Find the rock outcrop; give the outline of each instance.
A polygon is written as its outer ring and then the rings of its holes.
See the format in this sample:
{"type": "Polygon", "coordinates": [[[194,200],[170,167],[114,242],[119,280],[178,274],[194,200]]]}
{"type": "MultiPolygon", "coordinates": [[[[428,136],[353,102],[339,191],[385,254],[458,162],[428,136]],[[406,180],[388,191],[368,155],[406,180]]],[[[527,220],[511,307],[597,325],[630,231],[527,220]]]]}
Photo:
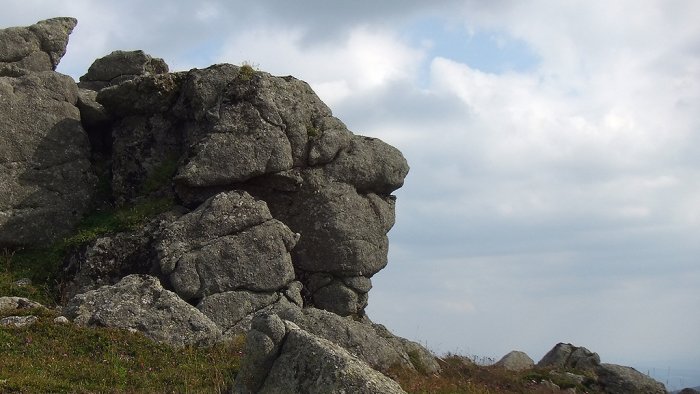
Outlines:
{"type": "Polygon", "coordinates": [[[0,113],[4,115],[0,119],[0,248],[15,248],[23,246],[43,246],[69,233],[91,205],[96,181],[90,161],[91,151],[87,136],[80,123],[80,113],[77,107],[78,88],[70,77],[52,71],[65,53],[68,37],[77,21],[71,18],[56,18],[40,22],[27,28],[13,28],[0,30],[0,113]]]}
{"type": "Polygon", "coordinates": [[[595,377],[593,384],[602,391],[608,393],[623,393],[659,394],[667,393],[663,384],[629,367],[612,364],[601,363],[600,358],[597,353],[592,352],[585,348],[563,343],[559,343],[551,350],[537,363],[537,367],[567,370],[571,369],[591,374],[595,377]]]}
{"type": "Polygon", "coordinates": [[[254,320],[246,342],[246,359],[235,381],[233,392],[240,393],[405,393],[398,384],[375,370],[334,343],[314,335],[300,328],[291,322],[281,320],[277,315],[263,315],[254,320]]]}

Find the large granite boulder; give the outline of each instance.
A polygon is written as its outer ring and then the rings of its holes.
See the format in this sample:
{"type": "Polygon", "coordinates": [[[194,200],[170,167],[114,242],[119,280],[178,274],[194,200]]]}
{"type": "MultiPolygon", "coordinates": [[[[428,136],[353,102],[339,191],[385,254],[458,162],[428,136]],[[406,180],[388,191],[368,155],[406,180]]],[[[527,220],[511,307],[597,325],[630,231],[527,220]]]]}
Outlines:
{"type": "Polygon", "coordinates": [[[76,296],[64,308],[63,313],[77,324],[93,326],[110,327],[139,331],[153,340],[179,347],[187,345],[208,346],[219,340],[222,332],[214,323],[198,310],[170,291],[164,289],[157,278],[151,276],[134,274],[124,278],[114,285],[101,287],[76,296]]]}
{"type": "Polygon", "coordinates": [[[307,332],[289,321],[283,321],[275,315],[258,317],[254,321],[246,342],[245,358],[240,371],[236,378],[233,393],[405,393],[398,384],[374,369],[336,344],[307,332]]]}
{"type": "Polygon", "coordinates": [[[61,59],[65,54],[69,36],[77,24],[76,18],[60,17],[41,21],[27,27],[12,27],[0,30],[0,67],[7,65],[15,66],[30,71],[51,71],[55,70],[61,59]]]}
{"type": "Polygon", "coordinates": [[[80,116],[77,106],[77,87],[70,77],[51,71],[32,72],[12,66],[0,66],[0,173],[0,248],[14,248],[24,246],[43,246],[69,233],[91,205],[96,183],[90,161],[90,148],[87,136],[80,122],[80,116]]]}

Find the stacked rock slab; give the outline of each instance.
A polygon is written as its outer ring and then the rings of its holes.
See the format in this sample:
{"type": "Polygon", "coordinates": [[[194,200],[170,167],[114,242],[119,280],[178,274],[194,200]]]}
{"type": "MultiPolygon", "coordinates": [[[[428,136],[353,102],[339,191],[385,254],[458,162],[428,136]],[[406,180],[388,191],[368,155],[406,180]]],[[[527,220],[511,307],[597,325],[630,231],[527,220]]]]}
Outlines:
{"type": "Polygon", "coordinates": [[[70,77],[53,71],[66,50],[69,35],[77,23],[74,18],[54,18],[30,26],[0,30],[0,146],[0,248],[41,247],[70,232],[91,204],[96,182],[90,162],[90,148],[87,136],[81,125],[77,104],[78,88],[70,77]]]}

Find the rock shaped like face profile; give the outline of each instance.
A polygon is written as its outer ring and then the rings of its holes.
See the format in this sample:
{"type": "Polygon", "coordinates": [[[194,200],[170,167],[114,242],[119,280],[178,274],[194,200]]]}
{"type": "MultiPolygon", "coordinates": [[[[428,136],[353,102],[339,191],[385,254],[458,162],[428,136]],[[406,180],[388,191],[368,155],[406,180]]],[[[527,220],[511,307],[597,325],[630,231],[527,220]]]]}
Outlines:
{"type": "MultiPolygon", "coordinates": [[[[148,180],[168,162],[175,163],[173,183],[175,196],[193,209],[219,191],[244,190],[267,204],[272,216],[301,236],[291,254],[296,275],[305,285],[307,302],[343,315],[362,315],[371,283],[359,286],[348,285],[356,278],[366,281],[387,264],[388,239],[386,235],[394,223],[394,198],[389,194],[401,186],[409,168],[406,161],[398,150],[377,139],[353,135],[340,120],[336,119],[306,83],[290,77],[274,77],[265,73],[224,64],[182,73],[144,75],[98,91],[97,100],[113,118],[112,185],[117,201],[125,203],[141,195],[148,180]]],[[[185,284],[193,275],[170,274],[175,286],[192,288],[180,294],[198,298],[203,292],[185,284]]],[[[190,261],[183,257],[181,268],[199,266],[193,254],[190,261]]]]}

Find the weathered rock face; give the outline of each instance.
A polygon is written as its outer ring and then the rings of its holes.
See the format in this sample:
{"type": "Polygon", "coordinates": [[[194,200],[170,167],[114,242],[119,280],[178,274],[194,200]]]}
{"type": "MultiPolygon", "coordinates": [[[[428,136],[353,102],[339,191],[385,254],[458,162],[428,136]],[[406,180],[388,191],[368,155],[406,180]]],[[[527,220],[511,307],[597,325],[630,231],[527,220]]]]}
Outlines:
{"type": "Polygon", "coordinates": [[[77,324],[120,328],[139,331],[154,340],[177,346],[193,345],[208,346],[220,339],[221,331],[214,323],[198,310],[184,301],[174,293],[163,288],[156,277],[135,274],[127,276],[114,285],[101,287],[96,290],[92,290],[74,297],[64,309],[64,314],[77,324]]]}
{"type": "Polygon", "coordinates": [[[240,393],[405,393],[398,384],[375,370],[337,345],[303,330],[294,324],[274,315],[259,317],[253,321],[253,325],[246,342],[246,358],[236,379],[233,392],[240,393]]]}
{"type": "Polygon", "coordinates": [[[41,21],[28,27],[13,27],[0,30],[0,66],[10,65],[30,71],[54,71],[60,60],[65,54],[69,36],[77,24],[77,20],[73,18],[62,17],[41,21]]]}
{"type": "Polygon", "coordinates": [[[58,18],[40,22],[27,28],[13,28],[0,30],[0,139],[0,248],[13,248],[23,246],[42,246],[68,233],[90,206],[96,181],[90,162],[90,149],[86,134],[81,125],[77,103],[77,87],[70,77],[52,71],[65,52],[68,36],[77,21],[71,18],[58,18]]]}

